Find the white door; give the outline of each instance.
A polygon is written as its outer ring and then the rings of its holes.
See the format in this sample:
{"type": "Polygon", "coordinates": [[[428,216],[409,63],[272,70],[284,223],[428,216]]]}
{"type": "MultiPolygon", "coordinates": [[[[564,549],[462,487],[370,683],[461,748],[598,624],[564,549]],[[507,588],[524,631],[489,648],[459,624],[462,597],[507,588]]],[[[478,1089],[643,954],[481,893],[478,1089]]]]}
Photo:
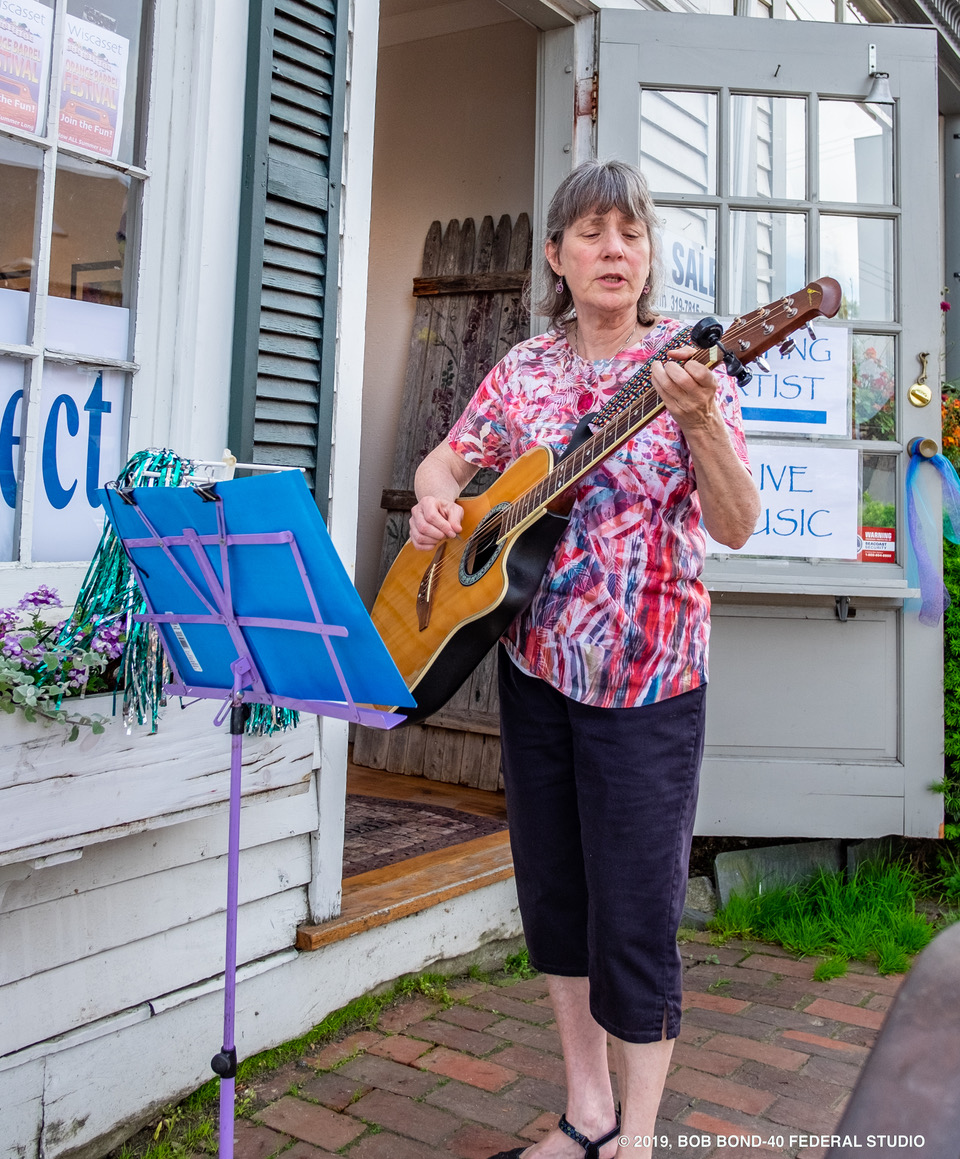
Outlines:
{"type": "MultiPolygon", "coordinates": [[[[664,222],[666,282],[662,311],[732,317],[795,290],[819,275],[834,275],[844,290],[839,318],[798,337],[798,349],[742,392],[754,470],[765,506],[757,532],[743,552],[712,555],[706,572],[714,603],[708,743],[698,819],[698,833],[857,837],[893,833],[937,835],[943,801],[927,787],[942,776],[941,635],[918,622],[908,561],[904,493],[907,446],[915,437],[939,438],[940,248],[936,34],[929,28],[841,25],[611,10],[599,14],[597,156],[638,162],[646,173],[664,222]],[[876,45],[876,69],[888,73],[892,103],[868,103],[870,46],[876,45]],[[930,406],[914,406],[907,392],[921,373],[920,353],[929,353],[930,406]]],[[[926,488],[926,502],[937,521],[937,486],[926,488]]]]}

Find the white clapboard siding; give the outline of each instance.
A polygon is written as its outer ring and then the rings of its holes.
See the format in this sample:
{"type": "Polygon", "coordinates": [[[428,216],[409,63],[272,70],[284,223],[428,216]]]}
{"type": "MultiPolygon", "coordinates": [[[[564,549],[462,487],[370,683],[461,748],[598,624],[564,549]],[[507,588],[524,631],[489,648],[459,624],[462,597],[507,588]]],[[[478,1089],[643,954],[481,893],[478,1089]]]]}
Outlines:
{"type": "MultiPolygon", "coordinates": [[[[225,921],[222,913],[115,948],[98,955],[52,969],[0,988],[0,1021],[3,1053],[11,1052],[223,972],[225,921]]],[[[296,926],[307,917],[306,891],[300,887],[240,907],[238,925],[238,963],[248,962],[294,945],[296,926]]]]}
{"type": "MultiPolygon", "coordinates": [[[[75,895],[0,915],[0,986],[106,951],[127,942],[144,939],[172,928],[195,922],[224,910],[227,885],[227,856],[222,856],[75,895]]],[[[309,883],[312,859],[309,836],[299,836],[244,852],[240,862],[239,897],[242,904],[309,883]]]]}
{"type": "Polygon", "coordinates": [[[0,1159],[22,1159],[30,1153],[31,1158],[37,1151],[26,1152],[27,1140],[32,1145],[42,1134],[44,1118],[43,1091],[45,1076],[45,1063],[43,1059],[34,1059],[20,1067],[6,1071],[0,1070],[0,1159]]]}
{"type": "MultiPolygon", "coordinates": [[[[226,853],[228,840],[228,818],[225,810],[216,814],[159,829],[142,832],[85,848],[80,859],[68,863],[37,867],[30,863],[8,868],[7,872],[17,873],[0,900],[0,914],[107,887],[134,879],[221,856],[226,853]]],[[[263,802],[256,797],[248,798],[241,810],[240,842],[242,851],[315,831],[318,823],[317,794],[310,792],[263,802]]],[[[241,873],[247,872],[248,861],[241,859],[241,873]]]]}
{"type": "MultiPolygon", "coordinates": [[[[224,728],[213,728],[214,702],[201,700],[182,710],[174,702],[168,707],[156,735],[137,728],[128,736],[119,718],[111,719],[104,734],[97,736],[87,732],[77,742],[66,742],[63,728],[30,725],[18,715],[0,719],[0,865],[165,824],[191,810],[209,810],[229,799],[230,737],[224,728]]],[[[305,791],[313,769],[317,719],[307,716],[299,727],[267,737],[245,737],[243,748],[243,792],[248,795],[273,791],[305,791]]]]}

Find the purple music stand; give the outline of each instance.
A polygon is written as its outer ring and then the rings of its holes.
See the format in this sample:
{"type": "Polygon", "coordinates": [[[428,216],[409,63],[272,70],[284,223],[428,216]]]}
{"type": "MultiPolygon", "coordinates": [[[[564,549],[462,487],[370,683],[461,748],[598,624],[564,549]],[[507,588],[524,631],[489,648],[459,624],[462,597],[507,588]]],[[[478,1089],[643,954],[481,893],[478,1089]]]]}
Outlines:
{"type": "Polygon", "coordinates": [[[234,1159],[236,966],[242,743],[248,704],[260,703],[389,729],[406,717],[377,709],[374,704],[411,705],[415,703],[347,576],[299,471],[192,487],[108,488],[100,493],[106,512],[129,557],[148,610],[139,618],[156,626],[174,678],[164,689],[170,694],[223,701],[213,725],[220,726],[229,714],[231,743],[223,1046],[210,1064],[220,1079],[219,1159],[234,1159]]]}

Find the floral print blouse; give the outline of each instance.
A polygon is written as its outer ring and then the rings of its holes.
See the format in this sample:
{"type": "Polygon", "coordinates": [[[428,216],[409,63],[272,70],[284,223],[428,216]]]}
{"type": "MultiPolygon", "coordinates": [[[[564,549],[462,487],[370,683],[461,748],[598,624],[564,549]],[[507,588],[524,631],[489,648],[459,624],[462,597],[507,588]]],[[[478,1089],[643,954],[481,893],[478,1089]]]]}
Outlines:
{"type": "MultiPolygon", "coordinates": [[[[665,410],[579,482],[572,515],[531,605],[517,617],[503,639],[509,654],[522,670],[543,679],[574,700],[602,707],[633,707],[672,697],[706,683],[710,599],[699,578],[705,555],[705,539],[693,468],[686,442],[673,418],[665,410]]],[[[680,322],[662,318],[647,336],[606,364],[581,360],[561,330],[553,330],[516,345],[486,377],[449,435],[450,446],[472,464],[502,470],[534,445],[563,446],[584,414],[598,411],[620,387],[681,328],[680,322]]],[[[718,401],[739,458],[748,465],[735,380],[720,371],[718,401]]]]}

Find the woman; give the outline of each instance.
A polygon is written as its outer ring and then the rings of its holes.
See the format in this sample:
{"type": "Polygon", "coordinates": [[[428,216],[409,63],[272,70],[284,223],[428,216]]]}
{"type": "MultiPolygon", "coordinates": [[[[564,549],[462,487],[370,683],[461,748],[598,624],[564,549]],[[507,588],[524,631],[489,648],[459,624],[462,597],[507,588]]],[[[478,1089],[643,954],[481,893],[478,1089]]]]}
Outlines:
{"type": "MultiPolygon", "coordinates": [[[[571,519],[531,606],[516,619],[501,644],[500,687],[503,766],[518,894],[531,964],[546,975],[565,1057],[568,1107],[557,1128],[538,1143],[490,1159],[610,1159],[613,1155],[651,1156],[651,1147],[636,1142],[651,1135],[680,1020],[681,963],[675,940],[684,901],[702,747],[709,600],[698,579],[706,547],[701,523],[718,542],[739,548],[751,537],[759,514],[759,497],[749,473],[735,383],[689,359],[694,348],[682,346],[654,365],[651,378],[667,409],[579,483],[571,519]],[[615,1109],[607,1060],[607,1034],[614,1046],[622,1120],[615,1109]]],[[[548,212],[544,272],[551,284],[541,308],[554,324],[547,333],[519,344],[490,372],[448,437],[419,467],[410,530],[415,547],[425,551],[462,530],[458,495],[479,467],[503,468],[534,444],[564,445],[582,415],[597,410],[681,328],[653,311],[660,269],[655,210],[640,171],[622,162],[588,162],[574,170],[559,187],[548,212]]]]}

